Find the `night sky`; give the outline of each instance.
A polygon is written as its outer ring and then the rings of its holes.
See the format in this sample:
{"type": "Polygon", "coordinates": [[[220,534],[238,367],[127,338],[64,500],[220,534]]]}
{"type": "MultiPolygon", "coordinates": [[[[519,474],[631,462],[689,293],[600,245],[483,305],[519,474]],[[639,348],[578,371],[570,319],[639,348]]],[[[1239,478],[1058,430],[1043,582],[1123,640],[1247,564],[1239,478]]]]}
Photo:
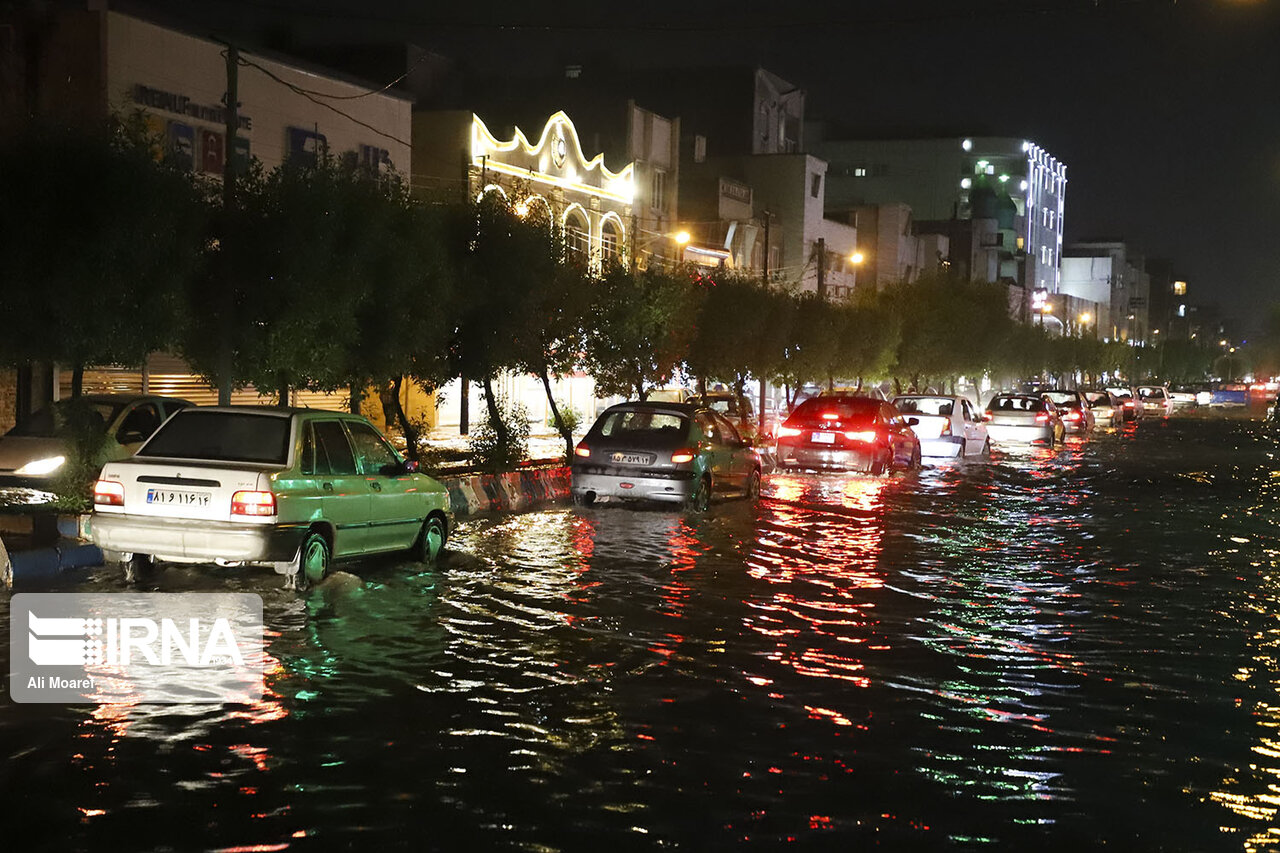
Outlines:
{"type": "MultiPolygon", "coordinates": [[[[1219,302],[1225,314],[1247,322],[1280,297],[1280,0],[1128,0],[1027,0],[1020,2],[909,0],[755,3],[746,0],[660,4],[566,2],[459,4],[326,0],[205,0],[201,25],[265,34],[278,45],[289,41],[412,40],[490,75],[495,68],[548,71],[563,63],[606,58],[624,67],[760,64],[808,91],[808,118],[826,118],[867,134],[1007,135],[1033,139],[1067,164],[1066,239],[1124,239],[1149,256],[1171,258],[1176,276],[1188,280],[1192,302],[1219,302]]],[[[192,4],[170,0],[165,10],[190,16],[192,4]]]]}

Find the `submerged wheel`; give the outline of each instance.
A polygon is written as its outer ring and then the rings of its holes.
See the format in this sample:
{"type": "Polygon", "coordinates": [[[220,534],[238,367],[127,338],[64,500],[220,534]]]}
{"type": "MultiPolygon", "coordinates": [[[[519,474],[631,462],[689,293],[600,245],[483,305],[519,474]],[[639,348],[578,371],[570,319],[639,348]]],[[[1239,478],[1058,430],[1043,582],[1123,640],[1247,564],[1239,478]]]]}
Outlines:
{"type": "Polygon", "coordinates": [[[135,584],[149,577],[154,566],[153,558],[146,554],[133,554],[127,559],[120,560],[120,564],[126,584],[135,584]]]}
{"type": "Polygon", "coordinates": [[[414,559],[429,566],[436,566],[443,551],[447,537],[445,521],[439,515],[432,515],[425,520],[422,529],[413,549],[414,559]]]}
{"type": "Polygon", "coordinates": [[[867,472],[873,476],[883,476],[888,470],[889,466],[885,454],[879,454],[871,461],[867,472]]]}
{"type": "Polygon", "coordinates": [[[327,541],[323,535],[314,531],[307,534],[290,568],[286,573],[286,587],[301,591],[323,580],[327,574],[331,558],[331,551],[327,541]]]}
{"type": "Polygon", "coordinates": [[[914,448],[910,465],[910,469],[914,470],[922,468],[922,455],[921,450],[918,446],[914,448]]]}
{"type": "Polygon", "coordinates": [[[699,481],[697,486],[687,501],[687,505],[689,509],[695,512],[706,512],[710,507],[711,481],[709,475],[704,475],[699,481]]]}
{"type": "Polygon", "coordinates": [[[757,468],[752,471],[748,478],[746,490],[746,497],[748,501],[753,502],[759,499],[761,491],[761,471],[757,468]]]}

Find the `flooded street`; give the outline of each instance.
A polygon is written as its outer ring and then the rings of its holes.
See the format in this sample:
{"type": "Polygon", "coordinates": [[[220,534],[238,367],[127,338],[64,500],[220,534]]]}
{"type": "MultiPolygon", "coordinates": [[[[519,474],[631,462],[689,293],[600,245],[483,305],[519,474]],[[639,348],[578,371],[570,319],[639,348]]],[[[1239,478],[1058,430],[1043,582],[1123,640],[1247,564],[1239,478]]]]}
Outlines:
{"type": "MultiPolygon", "coordinates": [[[[514,850],[711,849],[747,842],[769,848],[793,840],[813,849],[899,848],[1253,850],[1280,844],[1280,585],[1275,507],[1280,494],[1279,442],[1258,420],[1212,416],[1151,419],[1054,450],[994,451],[992,459],[888,478],[774,475],[758,505],[721,501],[709,513],[565,507],[463,523],[438,571],[395,561],[354,565],[300,598],[263,570],[166,567],[150,586],[161,591],[258,592],[264,599],[271,662],[267,698],[252,707],[0,705],[0,782],[10,837],[35,840],[23,849],[104,850],[510,849],[514,850]]],[[[117,573],[100,567],[62,588],[99,592],[125,591],[117,573]]],[[[0,593],[0,641],[8,658],[9,595],[0,593]]]]}

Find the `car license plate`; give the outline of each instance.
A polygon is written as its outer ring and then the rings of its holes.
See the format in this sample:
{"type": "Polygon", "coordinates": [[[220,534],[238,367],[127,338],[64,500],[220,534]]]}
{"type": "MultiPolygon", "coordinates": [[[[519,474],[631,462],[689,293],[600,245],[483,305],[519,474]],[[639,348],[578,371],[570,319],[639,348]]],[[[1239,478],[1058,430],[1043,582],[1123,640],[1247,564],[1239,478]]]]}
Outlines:
{"type": "Polygon", "coordinates": [[[173,505],[178,506],[208,506],[211,499],[211,493],[161,489],[148,489],[146,499],[147,504],[173,505]]]}
{"type": "Polygon", "coordinates": [[[615,464],[640,465],[649,465],[653,460],[652,454],[616,452],[612,454],[611,459],[615,464]]]}
{"type": "Polygon", "coordinates": [[[834,444],[835,440],[835,433],[829,432],[813,432],[810,439],[815,443],[834,444]]]}

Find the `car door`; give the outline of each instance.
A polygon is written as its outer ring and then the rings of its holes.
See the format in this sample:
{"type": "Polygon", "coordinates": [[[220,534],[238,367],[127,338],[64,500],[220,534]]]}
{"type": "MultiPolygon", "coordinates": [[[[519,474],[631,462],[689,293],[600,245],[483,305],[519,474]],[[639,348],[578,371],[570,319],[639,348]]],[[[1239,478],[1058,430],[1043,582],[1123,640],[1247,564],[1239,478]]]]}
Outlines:
{"type": "Polygon", "coordinates": [[[701,433],[702,437],[699,443],[699,449],[705,459],[705,469],[711,474],[713,491],[719,491],[733,486],[732,464],[732,454],[724,441],[722,428],[717,422],[713,413],[708,410],[701,410],[694,413],[695,422],[701,433]]]}
{"type": "Polygon", "coordinates": [[[914,434],[909,426],[905,417],[891,404],[883,403],[880,409],[881,420],[888,436],[891,453],[890,465],[895,466],[909,466],[912,456],[912,445],[911,438],[914,434]]]}
{"type": "Polygon", "coordinates": [[[305,478],[312,478],[309,486],[298,491],[308,504],[308,520],[324,519],[334,527],[333,556],[338,557],[358,555],[365,552],[368,535],[370,511],[370,490],[364,477],[360,475],[348,436],[339,418],[321,419],[308,422],[304,436],[302,472],[305,478]]]}
{"type": "Polygon", "coordinates": [[[717,413],[714,417],[720,430],[719,434],[722,442],[725,446],[729,461],[730,476],[735,487],[744,488],[751,468],[748,464],[747,457],[746,444],[735,426],[731,421],[717,413]]]}
{"type": "Polygon", "coordinates": [[[963,421],[962,426],[965,444],[963,451],[966,455],[980,453],[985,444],[986,436],[986,427],[975,414],[968,400],[962,397],[959,401],[960,416],[963,421]]]}
{"type": "Polygon", "coordinates": [[[417,479],[404,469],[403,461],[381,434],[364,420],[345,420],[359,470],[369,491],[369,522],[365,547],[366,552],[401,550],[411,547],[419,532],[426,513],[422,509],[423,499],[418,490],[417,479]]]}

